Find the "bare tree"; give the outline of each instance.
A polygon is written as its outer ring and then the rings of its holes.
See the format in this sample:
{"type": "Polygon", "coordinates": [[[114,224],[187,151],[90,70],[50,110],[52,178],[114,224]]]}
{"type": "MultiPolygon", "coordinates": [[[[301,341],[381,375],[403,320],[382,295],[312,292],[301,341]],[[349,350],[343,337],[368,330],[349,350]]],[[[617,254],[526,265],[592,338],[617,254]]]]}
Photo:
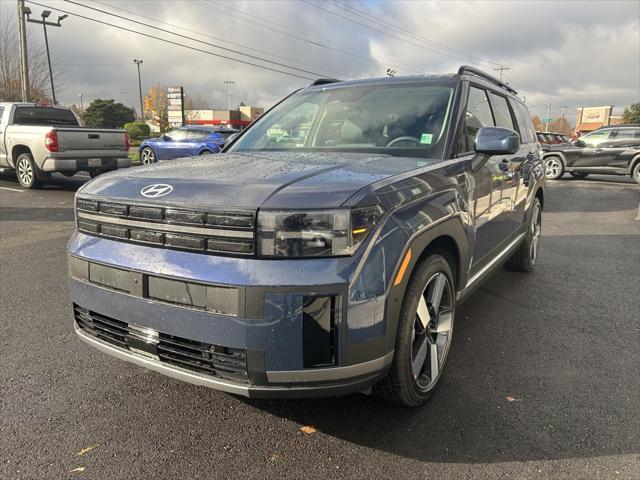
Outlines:
{"type": "MultiPolygon", "coordinates": [[[[21,101],[21,90],[19,42],[16,17],[7,13],[15,10],[0,9],[0,101],[21,101]]],[[[50,90],[46,52],[42,44],[34,41],[34,35],[30,35],[28,40],[30,88],[31,100],[36,102],[51,101],[50,90]]]]}

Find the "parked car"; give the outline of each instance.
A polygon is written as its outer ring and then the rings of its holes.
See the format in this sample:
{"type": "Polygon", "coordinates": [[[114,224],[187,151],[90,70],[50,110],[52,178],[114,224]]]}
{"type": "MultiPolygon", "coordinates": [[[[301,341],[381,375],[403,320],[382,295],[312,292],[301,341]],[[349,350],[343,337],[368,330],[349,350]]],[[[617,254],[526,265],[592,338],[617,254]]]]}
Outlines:
{"type": "Polygon", "coordinates": [[[540,144],[544,147],[546,145],[555,145],[559,144],[570,143],[569,138],[565,135],[560,133],[548,132],[536,132],[537,137],[540,144]]]}
{"type": "Polygon", "coordinates": [[[278,397],[338,395],[365,390],[407,406],[418,406],[430,396],[441,377],[450,349],[457,305],[503,264],[510,271],[531,272],[538,258],[545,181],[543,163],[529,112],[511,87],[474,68],[462,66],[456,74],[386,78],[342,82],[321,80],[285,99],[240,134],[217,156],[215,170],[202,158],[183,159],[91,181],[79,190],[76,197],[77,228],[68,245],[70,284],[77,336],[103,352],[185,381],[251,397],[278,397]]]}
{"type": "Polygon", "coordinates": [[[70,177],[79,171],[87,171],[93,176],[108,171],[131,166],[131,161],[128,156],[129,142],[126,130],[83,128],[75,114],[68,108],[57,106],[45,106],[32,103],[0,103],[0,171],[15,171],[20,185],[25,188],[36,188],[44,181],[48,180],[52,172],[58,172],[70,177]]]}
{"type": "Polygon", "coordinates": [[[572,143],[550,146],[551,148],[543,148],[546,168],[546,177],[550,179],[560,179],[565,172],[578,179],[584,178],[592,173],[597,174],[628,175],[640,184],[640,124],[628,124],[609,127],[604,127],[584,135],[572,143]]]}
{"type": "Polygon", "coordinates": [[[238,132],[238,130],[227,128],[221,128],[202,126],[190,126],[177,128],[162,135],[158,138],[144,140],[139,147],[139,155],[141,163],[146,164],[156,163],[156,161],[201,155],[219,153],[228,137],[238,132]]]}

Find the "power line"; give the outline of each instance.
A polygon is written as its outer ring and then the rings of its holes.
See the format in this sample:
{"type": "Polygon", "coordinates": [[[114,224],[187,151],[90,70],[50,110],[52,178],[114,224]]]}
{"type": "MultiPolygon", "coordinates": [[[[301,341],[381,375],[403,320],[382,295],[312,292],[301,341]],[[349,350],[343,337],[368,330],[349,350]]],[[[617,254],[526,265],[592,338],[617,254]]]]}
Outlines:
{"type": "Polygon", "coordinates": [[[156,40],[169,44],[185,48],[232,61],[279,73],[290,76],[307,80],[315,80],[315,78],[305,76],[294,73],[281,70],[235,58],[184,44],[142,32],[118,25],[79,14],[75,12],[67,11],[59,8],[55,8],[29,0],[28,1],[32,4],[45,8],[49,8],[97,23],[105,25],[156,40]]]}
{"type": "Polygon", "coordinates": [[[257,60],[267,62],[282,67],[287,68],[319,77],[326,77],[326,74],[311,71],[295,67],[268,59],[218,45],[202,40],[159,27],[125,17],[125,16],[110,12],[91,6],[82,4],[73,0],[64,0],[65,2],[104,14],[108,15],[127,21],[131,22],[166,33],[185,39],[203,44],[209,46],[257,60]]]}
{"type": "MultiPolygon", "coordinates": [[[[136,16],[142,18],[167,25],[171,27],[180,29],[184,31],[219,41],[242,48],[292,62],[312,68],[323,68],[316,65],[308,64],[295,59],[290,58],[279,55],[263,50],[258,49],[222,38],[205,33],[190,29],[182,25],[178,25],[173,23],[167,22],[158,18],[148,16],[134,11],[128,10],[119,6],[115,7],[118,11],[128,13],[136,16]]],[[[94,3],[105,7],[114,8],[114,5],[107,4],[97,0],[90,0],[94,3]]],[[[342,74],[335,72],[331,72],[337,76],[343,76],[342,74]]]]}
{"type": "MultiPolygon", "coordinates": [[[[229,16],[234,17],[242,21],[258,26],[271,32],[276,32],[280,34],[303,42],[319,48],[335,51],[339,53],[363,60],[370,64],[374,64],[379,67],[379,62],[369,56],[365,56],[353,52],[360,52],[347,46],[335,43],[331,44],[321,43],[326,41],[326,38],[303,31],[247,13],[237,10],[229,10],[217,5],[213,5],[196,0],[190,0],[195,4],[201,7],[229,16]],[[300,32],[302,35],[311,36],[321,39],[321,41],[314,40],[309,38],[302,37],[291,32],[300,32]],[[251,18],[241,18],[242,16],[251,18]]],[[[378,56],[379,59],[405,69],[411,73],[423,72],[423,68],[418,68],[414,66],[409,66],[396,63],[395,60],[388,59],[378,56]]]]}
{"type": "Polygon", "coordinates": [[[489,60],[485,60],[453,48],[445,44],[429,39],[409,30],[370,14],[362,10],[356,8],[343,2],[334,2],[333,5],[350,13],[358,15],[386,28],[390,28],[400,33],[411,37],[433,46],[433,47],[456,54],[457,56],[450,58],[463,59],[468,59],[480,64],[484,63],[492,66],[501,64],[489,60]]]}

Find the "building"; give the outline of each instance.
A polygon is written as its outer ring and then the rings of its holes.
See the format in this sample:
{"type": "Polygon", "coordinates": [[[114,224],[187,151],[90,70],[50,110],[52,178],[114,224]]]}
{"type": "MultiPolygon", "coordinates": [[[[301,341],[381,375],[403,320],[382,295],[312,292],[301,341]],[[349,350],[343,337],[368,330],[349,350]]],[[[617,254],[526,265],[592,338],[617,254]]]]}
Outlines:
{"type": "Polygon", "coordinates": [[[619,115],[613,115],[613,106],[601,106],[599,107],[581,107],[577,108],[576,123],[576,134],[579,136],[605,126],[616,125],[622,123],[622,117],[619,115]]]}
{"type": "Polygon", "coordinates": [[[212,125],[239,129],[243,129],[256,119],[264,112],[264,108],[247,106],[241,106],[236,110],[222,110],[218,109],[204,110],[186,110],[185,115],[186,123],[194,125],[212,125]]]}

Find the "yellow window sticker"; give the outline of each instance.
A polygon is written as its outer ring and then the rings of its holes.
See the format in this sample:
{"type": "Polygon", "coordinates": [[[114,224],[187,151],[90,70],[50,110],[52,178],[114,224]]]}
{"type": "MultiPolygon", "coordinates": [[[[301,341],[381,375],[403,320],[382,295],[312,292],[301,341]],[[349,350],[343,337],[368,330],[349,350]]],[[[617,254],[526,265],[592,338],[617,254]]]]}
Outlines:
{"type": "Polygon", "coordinates": [[[431,144],[433,139],[433,135],[432,134],[424,133],[421,135],[420,142],[422,144],[431,144]]]}

